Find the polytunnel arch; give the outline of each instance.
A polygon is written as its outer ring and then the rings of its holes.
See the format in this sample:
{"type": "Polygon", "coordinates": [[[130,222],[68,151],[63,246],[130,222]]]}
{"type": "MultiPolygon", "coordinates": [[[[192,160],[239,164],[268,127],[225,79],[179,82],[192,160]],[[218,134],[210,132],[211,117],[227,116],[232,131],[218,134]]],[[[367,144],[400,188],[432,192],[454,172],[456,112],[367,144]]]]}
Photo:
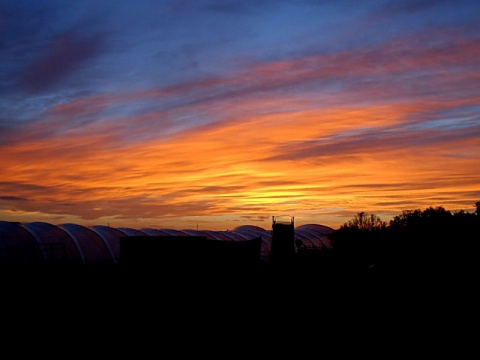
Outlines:
{"type": "Polygon", "coordinates": [[[296,231],[295,234],[295,241],[300,240],[303,246],[313,247],[316,246],[315,242],[309,237],[304,234],[300,232],[296,231]]]}
{"type": "Polygon", "coordinates": [[[202,231],[206,234],[207,238],[217,240],[221,240],[225,238],[223,236],[216,231],[208,230],[204,230],[202,231]]]}
{"type": "Polygon", "coordinates": [[[149,228],[141,228],[140,231],[141,231],[147,235],[152,236],[170,236],[170,234],[164,231],[159,229],[149,228]]]}
{"type": "Polygon", "coordinates": [[[49,251],[48,247],[46,252],[44,250],[45,260],[49,262],[62,261],[68,261],[72,263],[83,262],[80,245],[72,238],[70,234],[63,229],[55,225],[45,222],[30,222],[22,224],[35,238],[39,244],[50,246],[55,246],[60,245],[62,249],[54,251],[49,251]],[[63,253],[59,253],[60,250],[63,253]]]}
{"type": "Polygon", "coordinates": [[[329,238],[322,232],[323,233],[318,233],[314,231],[309,228],[301,228],[303,229],[296,230],[296,236],[300,234],[309,239],[310,242],[313,243],[313,247],[330,249],[332,246],[329,238]]]}
{"type": "Polygon", "coordinates": [[[295,228],[297,230],[304,231],[309,231],[317,234],[320,233],[327,235],[331,234],[335,230],[332,228],[324,225],[318,224],[303,224],[305,225],[300,225],[295,228]]]}
{"type": "MultiPolygon", "coordinates": [[[[260,237],[260,256],[263,261],[270,260],[272,237],[272,231],[253,225],[242,225],[230,230],[221,231],[184,229],[180,230],[168,228],[157,229],[151,228],[144,228],[138,229],[126,227],[115,228],[110,226],[96,225],[87,227],[76,224],[65,224],[55,225],[44,222],[37,222],[23,223],[0,221],[0,260],[7,255],[6,247],[12,246],[29,248],[28,252],[24,252],[24,258],[38,256],[40,246],[51,244],[61,243],[65,249],[67,261],[82,263],[80,264],[101,262],[106,263],[118,263],[120,256],[120,238],[127,236],[201,236],[211,240],[232,241],[245,241],[260,237]]],[[[294,233],[295,239],[300,239],[306,247],[321,249],[331,249],[331,243],[328,235],[334,230],[326,226],[317,224],[308,224],[295,227],[294,233]]],[[[43,254],[43,258],[47,261],[52,259],[43,254]]]]}
{"type": "Polygon", "coordinates": [[[160,229],[164,232],[171,236],[184,236],[189,235],[179,230],[167,228],[163,228],[165,229],[160,229]]]}
{"type": "Polygon", "coordinates": [[[205,233],[203,231],[190,229],[183,229],[179,231],[181,236],[194,236],[207,237],[205,233]]]}
{"type": "Polygon", "coordinates": [[[262,241],[261,242],[261,258],[265,260],[265,259],[269,259],[271,251],[271,233],[272,232],[258,226],[252,225],[242,225],[233,229],[233,232],[241,235],[247,238],[261,237],[262,241]]]}
{"type": "Polygon", "coordinates": [[[36,261],[38,260],[39,250],[38,243],[34,236],[27,230],[23,227],[21,223],[13,222],[0,221],[0,265],[7,266],[15,265],[20,263],[36,261]]]}
{"type": "Polygon", "coordinates": [[[101,237],[108,249],[112,257],[114,262],[117,263],[120,259],[120,243],[119,239],[126,234],[118,229],[103,225],[95,225],[90,228],[95,231],[101,237]]]}
{"type": "Polygon", "coordinates": [[[140,230],[132,228],[126,227],[120,227],[117,229],[124,233],[124,235],[129,236],[143,236],[147,235],[146,233],[140,230]]]}
{"type": "Polygon", "coordinates": [[[222,230],[224,231],[219,231],[218,233],[229,239],[233,241],[240,241],[247,240],[242,236],[232,231],[226,231],[222,230]]]}
{"type": "Polygon", "coordinates": [[[70,235],[77,245],[79,247],[82,260],[85,264],[104,263],[114,263],[114,259],[108,247],[100,235],[92,229],[81,225],[71,223],[57,225],[64,230],[70,235]]]}

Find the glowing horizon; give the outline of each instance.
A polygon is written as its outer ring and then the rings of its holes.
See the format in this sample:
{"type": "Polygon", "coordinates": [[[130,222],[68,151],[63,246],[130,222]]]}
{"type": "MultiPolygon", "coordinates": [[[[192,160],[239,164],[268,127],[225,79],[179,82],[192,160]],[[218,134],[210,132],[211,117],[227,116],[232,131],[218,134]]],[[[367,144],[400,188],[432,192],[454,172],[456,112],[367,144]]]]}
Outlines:
{"type": "Polygon", "coordinates": [[[4,87],[0,101],[0,152],[2,156],[2,179],[0,183],[0,220],[25,222],[39,221],[120,227],[224,230],[247,224],[270,228],[272,216],[294,215],[296,225],[315,223],[337,228],[361,211],[377,214],[385,222],[404,211],[441,206],[450,211],[473,211],[480,194],[480,26],[472,12],[480,13],[480,5],[475,2],[431,4],[415,7],[416,1],[406,1],[404,6],[386,1],[368,1],[347,15],[340,6],[317,6],[307,3],[256,6],[244,8],[207,1],[193,2],[191,8],[180,10],[171,3],[142,2],[131,15],[128,3],[102,8],[103,23],[86,28],[79,25],[96,16],[87,11],[95,4],[87,1],[74,18],[59,19],[67,6],[46,2],[30,9],[0,2],[4,33],[11,36],[0,75],[4,87]],[[49,17],[53,31],[36,30],[35,41],[45,45],[25,44],[23,36],[39,17],[49,17]],[[190,28],[169,21],[160,27],[150,13],[166,19],[177,15],[189,20],[190,28]],[[274,27],[287,13],[289,21],[285,29],[274,27]],[[344,30],[324,27],[332,22],[349,26],[344,30]],[[122,29],[123,24],[141,24],[145,29],[122,29]],[[201,21],[205,17],[216,21],[213,30],[201,21]],[[415,23],[408,26],[403,23],[408,19],[415,23]]]}

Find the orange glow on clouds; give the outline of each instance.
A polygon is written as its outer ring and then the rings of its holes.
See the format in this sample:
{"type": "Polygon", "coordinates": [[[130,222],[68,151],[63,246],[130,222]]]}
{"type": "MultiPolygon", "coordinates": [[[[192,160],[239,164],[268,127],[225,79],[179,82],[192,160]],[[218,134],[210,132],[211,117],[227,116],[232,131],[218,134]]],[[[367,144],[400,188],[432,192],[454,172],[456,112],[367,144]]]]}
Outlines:
{"type": "Polygon", "coordinates": [[[408,49],[403,41],[381,49],[388,54],[380,63],[371,64],[377,53],[348,51],[253,66],[223,79],[207,79],[161,89],[81,98],[48,109],[38,121],[27,125],[2,147],[2,179],[0,183],[0,216],[1,220],[24,221],[74,222],[89,225],[108,223],[113,226],[195,228],[222,230],[251,222],[269,229],[272,214],[296,216],[296,224],[317,223],[337,228],[359,211],[372,212],[387,220],[407,209],[422,209],[429,206],[443,206],[449,210],[471,210],[480,198],[480,111],[479,40],[455,42],[441,49],[425,48],[408,49]],[[145,115],[116,110],[136,101],[144,101],[156,108],[145,115]],[[345,78],[340,91],[335,88],[336,78],[345,78]],[[448,70],[460,66],[466,66],[464,71],[448,70]],[[171,102],[164,109],[156,103],[171,102]],[[304,91],[292,91],[303,84],[304,91]]]}
{"type": "MultiPolygon", "coordinates": [[[[2,217],[7,219],[36,220],[40,217],[57,219],[61,222],[70,217],[76,222],[120,224],[137,228],[151,224],[166,227],[193,228],[200,222],[204,228],[222,229],[242,224],[242,216],[264,216],[260,225],[268,228],[271,215],[301,213],[296,218],[303,223],[313,222],[337,227],[358,211],[369,209],[387,218],[400,213],[402,209],[419,208],[438,204],[448,207],[468,209],[475,201],[468,195],[478,191],[479,178],[474,170],[480,165],[475,149],[480,152],[480,144],[452,141],[441,146],[426,144],[415,149],[403,148],[402,141],[388,136],[369,139],[377,131],[397,124],[420,106],[395,104],[349,109],[330,109],[275,115],[255,116],[184,131],[170,138],[119,146],[113,153],[107,136],[83,134],[37,141],[2,149],[5,154],[3,186],[23,199],[23,210],[13,211],[14,205],[22,201],[3,201],[2,217]],[[356,139],[360,123],[374,129],[356,139]],[[225,224],[224,215],[235,215],[232,225],[225,224]],[[343,133],[349,139],[345,145],[341,139],[343,133]],[[330,213],[324,214],[324,208],[336,209],[330,213]]],[[[406,139],[419,135],[405,134],[406,139]]]]}

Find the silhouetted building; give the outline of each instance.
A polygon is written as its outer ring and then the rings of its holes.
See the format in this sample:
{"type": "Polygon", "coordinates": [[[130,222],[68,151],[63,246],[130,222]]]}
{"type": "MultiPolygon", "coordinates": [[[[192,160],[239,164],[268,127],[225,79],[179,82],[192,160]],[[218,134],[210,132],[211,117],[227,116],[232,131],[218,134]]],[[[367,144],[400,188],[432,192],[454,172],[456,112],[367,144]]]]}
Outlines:
{"type": "Polygon", "coordinates": [[[292,261],[295,253],[295,238],[294,217],[288,216],[272,216],[272,244],[271,255],[272,261],[279,263],[283,263],[292,261]]]}
{"type": "Polygon", "coordinates": [[[256,237],[248,240],[238,241],[213,240],[203,236],[177,236],[126,236],[120,238],[120,264],[129,270],[144,269],[156,271],[166,269],[188,269],[194,271],[226,269],[245,269],[258,266],[261,260],[261,237],[256,237]]]}

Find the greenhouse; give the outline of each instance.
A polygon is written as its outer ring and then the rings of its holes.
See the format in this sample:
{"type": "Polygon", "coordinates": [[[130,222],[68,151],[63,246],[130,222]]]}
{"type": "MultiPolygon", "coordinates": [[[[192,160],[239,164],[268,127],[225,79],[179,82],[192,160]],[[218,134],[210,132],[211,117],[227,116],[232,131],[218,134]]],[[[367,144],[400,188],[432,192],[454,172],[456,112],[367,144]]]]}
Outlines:
{"type": "MultiPolygon", "coordinates": [[[[261,238],[260,251],[260,259],[265,262],[270,260],[272,249],[272,231],[257,226],[249,225],[238,226],[232,230],[222,231],[185,229],[180,230],[164,228],[160,229],[148,228],[137,229],[124,227],[116,228],[102,225],[86,226],[70,223],[56,225],[44,222],[29,222],[25,223],[0,221],[0,266],[6,266],[19,264],[48,263],[61,261],[78,264],[117,264],[120,260],[120,244],[122,238],[131,237],[200,237],[210,240],[226,242],[241,242],[257,238],[261,238]]],[[[296,246],[319,249],[331,249],[329,234],[334,230],[324,225],[314,224],[306,224],[294,228],[294,239],[296,246]]]]}

